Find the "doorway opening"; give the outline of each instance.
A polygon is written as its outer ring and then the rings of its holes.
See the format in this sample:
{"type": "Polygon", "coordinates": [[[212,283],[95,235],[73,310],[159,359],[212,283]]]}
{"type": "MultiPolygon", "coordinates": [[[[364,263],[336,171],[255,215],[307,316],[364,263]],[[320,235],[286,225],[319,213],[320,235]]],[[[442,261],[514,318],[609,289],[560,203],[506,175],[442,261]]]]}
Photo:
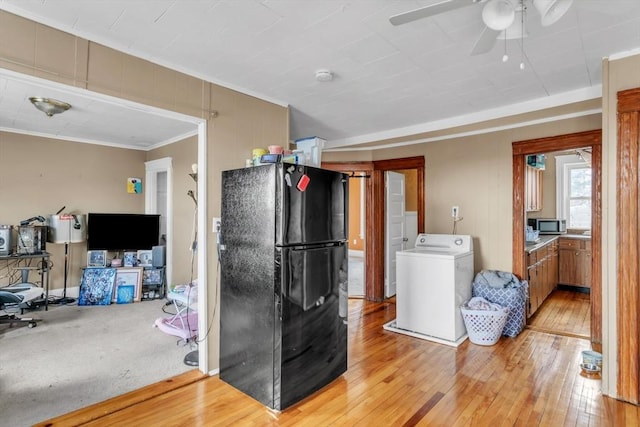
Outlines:
{"type": "Polygon", "coordinates": [[[417,211],[417,233],[423,233],[425,225],[425,196],[424,182],[425,160],[423,156],[384,160],[369,162],[322,162],[322,168],[349,173],[356,171],[365,172],[369,177],[366,181],[365,210],[364,274],[365,292],[365,298],[371,301],[380,302],[384,300],[385,264],[385,171],[415,170],[416,175],[417,211]]]}
{"type": "Polygon", "coordinates": [[[145,170],[147,191],[145,193],[145,214],[160,214],[160,244],[165,246],[166,252],[166,283],[172,283],[173,247],[173,171],[171,158],[164,158],[145,162],[145,170]]]}
{"type": "Polygon", "coordinates": [[[526,234],[527,269],[530,294],[528,316],[528,328],[544,332],[586,339],[590,339],[591,238],[591,207],[592,185],[591,148],[585,147],[576,149],[547,152],[528,156],[525,168],[525,213],[529,230],[526,234]],[[566,227],[568,234],[539,234],[536,224],[554,224],[558,221],[545,222],[544,218],[559,219],[566,227]]]}
{"type": "Polygon", "coordinates": [[[371,183],[371,175],[373,168],[373,164],[369,162],[322,162],[323,168],[348,174],[349,178],[349,261],[348,270],[349,298],[367,298],[367,283],[368,279],[367,264],[368,242],[369,238],[368,219],[369,214],[372,188],[371,183]]]}
{"type": "Polygon", "coordinates": [[[348,294],[349,298],[364,298],[365,294],[364,269],[364,260],[366,233],[365,229],[366,219],[366,194],[367,180],[369,176],[365,171],[353,171],[349,176],[349,232],[348,241],[349,253],[348,276],[348,294]]]}
{"type": "MultiPolygon", "coordinates": [[[[601,130],[597,130],[532,140],[520,141],[512,143],[513,170],[513,272],[521,278],[528,280],[531,272],[528,254],[526,250],[525,227],[527,223],[527,195],[526,174],[527,156],[562,151],[591,150],[591,167],[590,246],[590,251],[588,259],[590,276],[590,299],[589,306],[590,310],[589,323],[590,331],[589,335],[594,349],[601,351],[602,333],[601,315],[602,311],[601,292],[601,208],[602,204],[601,195],[601,153],[602,135],[601,130]]],[[[559,216],[553,208],[553,217],[559,216]]],[[[535,291],[530,288],[530,296],[535,291]]]]}

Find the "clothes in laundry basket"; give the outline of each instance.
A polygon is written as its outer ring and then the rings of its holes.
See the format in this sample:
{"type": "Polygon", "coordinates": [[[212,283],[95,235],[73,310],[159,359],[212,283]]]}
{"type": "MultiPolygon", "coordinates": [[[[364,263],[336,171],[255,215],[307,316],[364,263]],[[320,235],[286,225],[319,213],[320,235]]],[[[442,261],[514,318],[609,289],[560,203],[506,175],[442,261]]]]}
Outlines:
{"type": "Polygon", "coordinates": [[[498,304],[493,303],[489,301],[482,297],[473,297],[466,304],[469,309],[474,310],[500,311],[504,308],[498,304]]]}
{"type": "Polygon", "coordinates": [[[478,273],[475,277],[472,286],[472,297],[482,297],[491,302],[509,308],[509,314],[505,325],[501,335],[513,337],[517,336],[524,328],[526,324],[526,307],[528,292],[528,282],[519,279],[511,273],[486,270],[478,273]],[[499,280],[508,286],[496,286],[499,280]]]}
{"type": "Polygon", "coordinates": [[[491,270],[484,270],[477,274],[474,282],[485,284],[491,287],[496,288],[514,288],[520,286],[520,282],[518,278],[511,273],[499,271],[491,270]]]}

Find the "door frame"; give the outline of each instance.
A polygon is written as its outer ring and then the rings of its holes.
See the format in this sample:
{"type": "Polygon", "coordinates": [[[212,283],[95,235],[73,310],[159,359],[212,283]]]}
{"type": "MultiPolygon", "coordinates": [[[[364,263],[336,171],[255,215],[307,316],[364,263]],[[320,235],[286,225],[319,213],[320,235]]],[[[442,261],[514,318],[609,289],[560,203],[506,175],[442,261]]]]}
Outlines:
{"type": "Polygon", "coordinates": [[[616,388],[617,398],[637,405],[640,401],[640,361],[638,357],[640,350],[640,296],[638,283],[640,278],[640,232],[638,228],[639,218],[638,208],[640,201],[640,88],[617,91],[617,102],[616,193],[617,206],[615,214],[616,222],[616,257],[617,261],[616,274],[616,327],[618,339],[616,349],[617,368],[616,379],[616,388]]]}
{"type": "Polygon", "coordinates": [[[527,155],[589,147],[592,149],[592,224],[591,231],[592,261],[591,265],[592,273],[591,296],[590,300],[591,310],[591,341],[594,349],[601,352],[602,340],[602,234],[602,129],[588,131],[529,140],[517,141],[512,143],[513,179],[513,261],[512,265],[513,273],[522,278],[526,278],[527,267],[526,263],[524,227],[526,214],[524,206],[525,188],[524,175],[527,155]]]}
{"type": "Polygon", "coordinates": [[[165,209],[166,209],[166,241],[165,245],[166,257],[165,263],[166,267],[165,280],[167,284],[173,283],[172,279],[173,261],[173,169],[172,158],[167,157],[145,162],[145,178],[146,182],[145,201],[145,214],[157,214],[157,174],[162,173],[167,173],[167,197],[165,209]]]}
{"type": "Polygon", "coordinates": [[[417,173],[418,233],[424,233],[425,227],[425,156],[412,157],[364,162],[322,162],[322,168],[343,172],[365,172],[371,177],[367,179],[366,187],[365,228],[365,300],[380,302],[384,300],[384,255],[385,233],[385,171],[416,169],[417,173]]]}

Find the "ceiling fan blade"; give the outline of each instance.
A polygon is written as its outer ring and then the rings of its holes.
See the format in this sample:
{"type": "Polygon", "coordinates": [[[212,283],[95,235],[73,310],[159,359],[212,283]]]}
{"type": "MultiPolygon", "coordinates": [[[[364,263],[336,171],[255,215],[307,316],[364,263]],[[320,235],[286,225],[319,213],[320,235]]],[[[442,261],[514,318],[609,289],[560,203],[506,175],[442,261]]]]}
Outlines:
{"type": "Polygon", "coordinates": [[[490,51],[496,44],[497,38],[501,31],[497,30],[493,30],[485,26],[485,28],[476,42],[471,52],[472,56],[486,53],[490,51]]]}
{"type": "Polygon", "coordinates": [[[421,19],[464,7],[471,5],[479,1],[477,0],[446,0],[441,2],[391,16],[389,20],[392,25],[401,25],[421,19]]]}

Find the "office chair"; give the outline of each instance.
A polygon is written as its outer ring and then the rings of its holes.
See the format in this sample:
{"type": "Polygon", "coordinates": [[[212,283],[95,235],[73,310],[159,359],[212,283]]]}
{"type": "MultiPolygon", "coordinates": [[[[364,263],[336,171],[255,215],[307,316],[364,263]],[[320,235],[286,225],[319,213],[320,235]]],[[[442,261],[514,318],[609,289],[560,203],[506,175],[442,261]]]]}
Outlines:
{"type": "MultiPolygon", "coordinates": [[[[21,315],[25,309],[34,307],[34,301],[42,298],[42,289],[34,285],[27,283],[11,285],[6,287],[0,288],[0,310],[6,311],[20,310],[21,315]]],[[[18,317],[14,314],[4,314],[0,316],[0,324],[27,323],[29,328],[35,327],[40,319],[29,318],[25,317],[18,317]]]]}

